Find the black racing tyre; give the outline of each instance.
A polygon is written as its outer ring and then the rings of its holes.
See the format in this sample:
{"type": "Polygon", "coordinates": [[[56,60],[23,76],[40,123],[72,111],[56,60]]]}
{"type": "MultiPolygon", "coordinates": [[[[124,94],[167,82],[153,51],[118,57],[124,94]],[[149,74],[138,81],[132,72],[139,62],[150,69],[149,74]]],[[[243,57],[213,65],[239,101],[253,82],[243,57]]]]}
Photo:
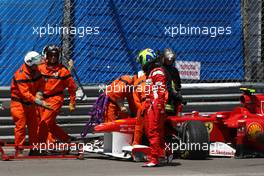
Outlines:
{"type": "Polygon", "coordinates": [[[181,159],[195,159],[200,160],[205,159],[208,157],[209,153],[209,135],[207,129],[204,124],[200,121],[196,121],[192,120],[184,123],[183,125],[181,137],[182,137],[181,142],[184,147],[185,144],[185,148],[181,147],[185,150],[181,150],[180,155],[181,159]]]}

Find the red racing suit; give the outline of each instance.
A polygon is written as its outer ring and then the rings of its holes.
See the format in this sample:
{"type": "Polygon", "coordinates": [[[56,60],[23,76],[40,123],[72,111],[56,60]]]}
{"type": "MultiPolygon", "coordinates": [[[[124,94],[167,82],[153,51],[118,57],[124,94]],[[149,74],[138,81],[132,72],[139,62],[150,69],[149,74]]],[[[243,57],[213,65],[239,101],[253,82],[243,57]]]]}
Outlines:
{"type": "Polygon", "coordinates": [[[165,148],[164,133],[165,111],[166,95],[167,91],[166,84],[166,78],[165,71],[161,68],[156,68],[152,70],[147,78],[146,83],[146,92],[145,111],[144,116],[145,122],[144,122],[146,133],[150,143],[150,150],[151,148],[150,156],[148,156],[149,161],[154,163],[158,163],[158,158],[161,158],[165,157],[165,148]]]}

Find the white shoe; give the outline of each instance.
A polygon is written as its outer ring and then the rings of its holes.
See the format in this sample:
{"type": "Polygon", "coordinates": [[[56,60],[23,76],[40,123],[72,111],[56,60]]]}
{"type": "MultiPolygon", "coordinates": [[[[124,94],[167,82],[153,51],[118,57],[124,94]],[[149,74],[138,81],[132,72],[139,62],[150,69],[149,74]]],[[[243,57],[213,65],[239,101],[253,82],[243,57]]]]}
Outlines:
{"type": "Polygon", "coordinates": [[[150,162],[146,163],[143,163],[145,164],[141,167],[157,167],[158,165],[158,163],[150,162]]]}

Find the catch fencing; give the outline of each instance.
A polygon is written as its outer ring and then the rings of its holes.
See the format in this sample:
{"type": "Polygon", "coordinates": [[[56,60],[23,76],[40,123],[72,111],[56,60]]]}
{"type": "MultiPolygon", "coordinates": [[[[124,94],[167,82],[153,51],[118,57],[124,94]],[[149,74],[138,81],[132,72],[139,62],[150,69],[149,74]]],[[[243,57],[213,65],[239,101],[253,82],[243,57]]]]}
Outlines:
{"type": "Polygon", "coordinates": [[[161,51],[168,47],[173,48],[177,54],[176,65],[180,72],[184,83],[202,83],[211,82],[215,83],[232,82],[243,82],[260,83],[264,81],[263,58],[263,25],[263,4],[261,0],[167,0],[48,0],[3,0],[0,5],[0,86],[8,86],[16,69],[22,64],[25,53],[30,50],[41,52],[44,46],[52,43],[62,46],[63,52],[63,60],[71,58],[75,61],[75,65],[82,84],[87,85],[103,83],[108,83],[117,77],[124,74],[134,74],[141,68],[135,59],[139,50],[149,47],[157,51],[161,51]]]}

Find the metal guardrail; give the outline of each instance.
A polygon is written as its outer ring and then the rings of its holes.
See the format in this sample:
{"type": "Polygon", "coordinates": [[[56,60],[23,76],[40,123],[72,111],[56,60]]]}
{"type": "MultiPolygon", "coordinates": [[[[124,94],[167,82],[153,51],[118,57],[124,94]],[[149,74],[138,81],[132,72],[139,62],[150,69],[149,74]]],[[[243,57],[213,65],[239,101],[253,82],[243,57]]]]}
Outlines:
{"type": "MultiPolygon", "coordinates": [[[[259,89],[259,93],[263,91],[264,84],[238,83],[203,83],[199,84],[182,84],[183,92],[183,97],[187,100],[188,104],[183,109],[184,112],[199,111],[202,113],[211,113],[211,112],[232,110],[232,108],[239,105],[239,97],[241,93],[239,90],[240,87],[251,87],[259,89]]],[[[88,119],[89,118],[88,113],[98,94],[99,86],[85,86],[84,88],[88,97],[84,102],[78,101],[76,111],[72,113],[68,112],[67,105],[68,101],[66,99],[65,104],[62,108],[61,112],[56,121],[71,135],[76,136],[81,132],[83,126],[88,119]]],[[[13,134],[14,124],[10,115],[10,111],[9,109],[0,112],[0,139],[14,140],[13,134]]],[[[10,91],[8,87],[0,87],[0,102],[6,101],[10,101],[10,91]]]]}

